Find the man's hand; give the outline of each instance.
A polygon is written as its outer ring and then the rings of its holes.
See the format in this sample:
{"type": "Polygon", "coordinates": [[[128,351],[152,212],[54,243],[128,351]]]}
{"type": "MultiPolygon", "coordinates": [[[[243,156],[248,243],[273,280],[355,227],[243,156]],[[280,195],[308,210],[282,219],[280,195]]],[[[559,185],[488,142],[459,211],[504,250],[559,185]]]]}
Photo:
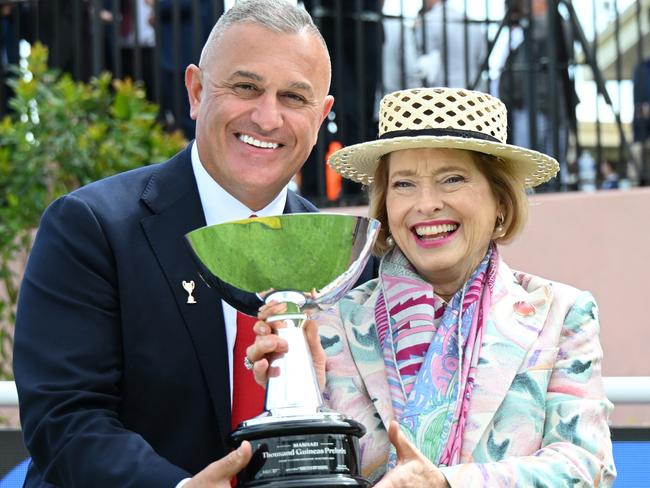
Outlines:
{"type": "Polygon", "coordinates": [[[440,470],[430,461],[409,441],[401,430],[397,422],[391,421],[388,432],[391,443],[395,446],[397,455],[397,464],[395,468],[387,473],[374,488],[449,488],[449,484],[440,470]]]}
{"type": "MultiPolygon", "coordinates": [[[[256,382],[265,388],[269,377],[277,377],[280,373],[277,367],[272,367],[271,364],[275,358],[280,357],[288,351],[288,345],[286,341],[274,333],[277,328],[282,326],[283,322],[266,322],[267,318],[275,314],[286,312],[286,303],[271,302],[260,307],[258,315],[258,321],[253,328],[256,334],[256,342],[247,348],[247,358],[254,363],[253,371],[256,382]]],[[[317,324],[312,320],[307,320],[303,326],[306,340],[311,353],[314,368],[320,389],[325,387],[325,376],[326,354],[320,342],[317,324]]]]}
{"type": "Polygon", "coordinates": [[[252,457],[252,448],[249,442],[243,441],[240,447],[219,460],[209,465],[182,486],[185,488],[231,488],[230,480],[246,466],[252,457]]]}

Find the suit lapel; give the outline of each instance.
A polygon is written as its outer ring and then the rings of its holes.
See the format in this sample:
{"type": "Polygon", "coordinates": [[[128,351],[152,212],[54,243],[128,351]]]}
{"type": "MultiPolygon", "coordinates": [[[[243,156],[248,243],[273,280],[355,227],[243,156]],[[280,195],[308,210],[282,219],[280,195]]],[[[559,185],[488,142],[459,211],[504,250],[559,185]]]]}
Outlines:
{"type": "Polygon", "coordinates": [[[229,373],[227,344],[220,298],[214,290],[208,287],[200,277],[184,237],[187,232],[206,225],[191,165],[189,146],[153,175],[141,199],[155,214],[142,219],[142,226],[171,288],[178,306],[194,345],[208,390],[213,404],[223,439],[230,430],[230,410],[229,373]],[[195,287],[193,293],[196,303],[187,304],[188,296],[182,285],[182,281],[194,281],[195,287]]]}
{"type": "Polygon", "coordinates": [[[493,300],[483,334],[479,364],[476,371],[475,384],[468,412],[462,446],[461,461],[465,462],[471,458],[472,453],[494,417],[531,347],[541,332],[549,312],[551,301],[551,292],[548,286],[531,287],[530,292],[520,285],[507,265],[501,261],[494,290],[493,300]]]}
{"type": "Polygon", "coordinates": [[[309,202],[296,194],[292,191],[288,191],[284,210],[284,214],[301,213],[305,213],[318,212],[318,209],[309,202]]]}

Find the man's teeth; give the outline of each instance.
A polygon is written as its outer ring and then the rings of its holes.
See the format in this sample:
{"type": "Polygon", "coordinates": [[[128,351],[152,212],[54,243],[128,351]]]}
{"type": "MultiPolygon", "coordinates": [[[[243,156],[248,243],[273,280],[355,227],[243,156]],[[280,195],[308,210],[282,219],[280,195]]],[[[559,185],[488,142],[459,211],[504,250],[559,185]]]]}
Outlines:
{"type": "Polygon", "coordinates": [[[415,229],[418,236],[421,237],[427,236],[431,237],[442,233],[451,232],[457,229],[458,225],[454,224],[444,224],[440,225],[420,226],[415,229]]]}
{"type": "Polygon", "coordinates": [[[244,134],[240,134],[239,138],[242,142],[258,147],[262,148],[266,148],[275,149],[279,147],[278,143],[267,142],[258,140],[250,136],[244,134]]]}

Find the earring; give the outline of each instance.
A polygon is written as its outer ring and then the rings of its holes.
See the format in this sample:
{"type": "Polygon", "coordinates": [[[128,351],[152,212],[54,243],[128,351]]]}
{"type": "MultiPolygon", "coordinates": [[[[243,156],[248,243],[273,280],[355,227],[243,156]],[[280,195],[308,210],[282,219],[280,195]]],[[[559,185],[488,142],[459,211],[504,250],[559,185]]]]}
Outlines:
{"type": "Polygon", "coordinates": [[[393,247],[395,244],[395,242],[392,236],[390,235],[388,235],[386,239],[386,243],[389,247],[393,247]]]}
{"type": "Polygon", "coordinates": [[[497,218],[497,224],[495,229],[496,233],[500,235],[503,233],[504,229],[503,224],[505,219],[503,215],[498,215],[497,218]]]}

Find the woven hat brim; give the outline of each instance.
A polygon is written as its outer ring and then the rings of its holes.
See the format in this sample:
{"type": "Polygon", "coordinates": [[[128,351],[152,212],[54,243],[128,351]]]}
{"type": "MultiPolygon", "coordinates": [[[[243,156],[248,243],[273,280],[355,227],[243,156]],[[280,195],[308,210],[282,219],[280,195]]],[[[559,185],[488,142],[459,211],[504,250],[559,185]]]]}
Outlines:
{"type": "Polygon", "coordinates": [[[496,142],[449,136],[405,136],[356,144],[342,148],[331,155],[328,162],[333,169],[344,177],[366,185],[372,183],[379,158],[386,154],[403,149],[434,148],[465,149],[495,156],[515,163],[519,176],[523,178],[525,187],[529,188],[537,186],[548,181],[559,172],[559,164],[553,157],[527,148],[496,142]]]}

